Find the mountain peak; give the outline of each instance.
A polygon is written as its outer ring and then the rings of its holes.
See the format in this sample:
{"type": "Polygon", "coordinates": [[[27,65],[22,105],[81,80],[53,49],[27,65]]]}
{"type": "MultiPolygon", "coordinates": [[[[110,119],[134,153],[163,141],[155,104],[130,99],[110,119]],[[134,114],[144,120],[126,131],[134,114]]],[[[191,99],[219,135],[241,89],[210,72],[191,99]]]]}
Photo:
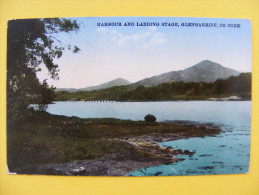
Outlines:
{"type": "Polygon", "coordinates": [[[209,60],[203,60],[200,62],[198,63],[213,63],[218,64],[214,62],[209,60]]]}
{"type": "Polygon", "coordinates": [[[204,60],[186,69],[185,70],[193,68],[224,68],[223,66],[218,63],[208,60],[204,60]]]}
{"type": "Polygon", "coordinates": [[[99,84],[101,85],[92,86],[84,88],[74,89],[76,88],[59,88],[55,90],[57,91],[68,91],[72,92],[81,91],[90,91],[104,89],[116,86],[119,86],[128,85],[132,83],[127,80],[122,78],[118,78],[113,80],[112,80],[105,83],[99,84]]]}
{"type": "Polygon", "coordinates": [[[124,84],[128,83],[128,84],[132,83],[127,80],[122,78],[118,78],[110,81],[109,82],[119,81],[124,83],[124,84]]]}
{"type": "Polygon", "coordinates": [[[87,91],[98,90],[112,87],[117,86],[119,86],[128,85],[132,83],[127,80],[122,78],[118,78],[113,80],[112,80],[102,84],[94,86],[78,89],[78,90],[83,91],[87,91]]]}
{"type": "Polygon", "coordinates": [[[152,86],[160,84],[166,82],[175,82],[179,81],[190,82],[213,82],[217,80],[218,79],[225,79],[231,76],[236,76],[240,74],[241,73],[237,71],[223,66],[218,63],[208,60],[204,60],[190,67],[180,71],[173,71],[169,72],[139,81],[135,84],[139,85],[148,86],[152,86]]]}
{"type": "Polygon", "coordinates": [[[208,60],[204,60],[198,63],[199,64],[203,64],[209,66],[217,66],[224,67],[218,63],[208,60]]]}

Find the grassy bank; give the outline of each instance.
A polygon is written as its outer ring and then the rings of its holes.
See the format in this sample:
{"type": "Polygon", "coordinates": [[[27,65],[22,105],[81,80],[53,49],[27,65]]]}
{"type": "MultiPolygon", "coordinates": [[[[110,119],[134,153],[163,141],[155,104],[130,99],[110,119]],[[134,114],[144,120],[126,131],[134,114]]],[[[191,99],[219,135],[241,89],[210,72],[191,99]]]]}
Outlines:
{"type": "Polygon", "coordinates": [[[43,112],[33,112],[19,124],[8,127],[7,139],[8,145],[8,167],[11,172],[24,173],[34,173],[38,166],[54,163],[63,163],[84,160],[91,160],[101,158],[108,154],[124,154],[124,160],[140,161],[145,162],[160,157],[154,153],[159,149],[153,146],[148,147],[148,142],[154,141],[153,137],[157,137],[156,141],[162,141],[163,136],[172,139],[188,137],[214,135],[221,131],[217,128],[208,128],[208,126],[179,123],[152,123],[141,121],[133,121],[113,119],[82,119],[75,117],[69,117],[53,115],[43,112]],[[133,140],[137,138],[138,145],[126,140],[133,140]],[[145,138],[146,142],[143,142],[145,136],[149,138],[145,138]],[[151,141],[149,139],[151,135],[151,141]]]}

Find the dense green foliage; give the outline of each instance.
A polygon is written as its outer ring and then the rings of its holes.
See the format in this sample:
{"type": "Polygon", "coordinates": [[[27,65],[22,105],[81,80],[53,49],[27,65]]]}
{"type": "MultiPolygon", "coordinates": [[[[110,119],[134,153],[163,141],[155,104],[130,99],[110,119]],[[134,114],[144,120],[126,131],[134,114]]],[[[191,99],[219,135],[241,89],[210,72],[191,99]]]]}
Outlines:
{"type": "Polygon", "coordinates": [[[180,100],[207,99],[211,97],[218,97],[239,96],[243,99],[251,99],[251,73],[243,73],[238,76],[233,76],[229,78],[224,80],[220,79],[212,83],[199,82],[180,82],[164,83],[156,86],[148,87],[139,86],[135,88],[131,86],[133,85],[114,87],[95,91],[85,92],[87,91],[72,92],[68,92],[64,91],[56,92],[57,96],[56,100],[82,100],[86,101],[101,100],[128,101],[150,101],[173,100],[180,100]]]}
{"type": "MultiPolygon", "coordinates": [[[[33,19],[11,20],[8,22],[7,47],[7,112],[8,124],[11,124],[20,120],[21,120],[28,110],[28,105],[31,103],[36,103],[45,104],[50,102],[54,96],[54,88],[48,86],[46,80],[42,83],[40,83],[35,74],[42,69],[39,67],[42,65],[46,67],[50,74],[51,78],[58,79],[58,65],[54,63],[54,59],[61,57],[65,47],[55,36],[55,33],[63,32],[66,33],[79,30],[79,26],[77,22],[66,19],[53,18],[51,19],[33,19]]],[[[76,46],[73,51],[79,51],[76,46]]]]}

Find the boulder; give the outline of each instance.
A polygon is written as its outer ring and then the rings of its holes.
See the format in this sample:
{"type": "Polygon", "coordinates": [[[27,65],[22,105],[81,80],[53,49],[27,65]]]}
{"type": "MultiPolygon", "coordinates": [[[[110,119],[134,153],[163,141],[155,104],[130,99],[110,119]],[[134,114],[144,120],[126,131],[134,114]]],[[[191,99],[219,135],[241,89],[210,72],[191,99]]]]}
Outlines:
{"type": "Polygon", "coordinates": [[[156,121],[156,117],[153,115],[149,114],[144,117],[144,118],[146,122],[155,122],[156,121]]]}

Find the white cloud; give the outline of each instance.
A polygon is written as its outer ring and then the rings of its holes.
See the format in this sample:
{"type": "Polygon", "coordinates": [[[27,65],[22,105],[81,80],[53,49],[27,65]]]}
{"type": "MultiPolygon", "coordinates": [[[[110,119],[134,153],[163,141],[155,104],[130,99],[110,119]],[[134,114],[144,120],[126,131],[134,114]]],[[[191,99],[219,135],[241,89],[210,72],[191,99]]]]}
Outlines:
{"type": "Polygon", "coordinates": [[[158,29],[157,28],[156,26],[150,26],[149,29],[154,32],[158,29]]]}
{"type": "Polygon", "coordinates": [[[100,34],[99,36],[100,36],[99,40],[103,42],[106,42],[115,46],[120,47],[128,45],[126,44],[131,44],[140,46],[143,48],[149,48],[163,43],[166,42],[166,36],[165,34],[160,32],[156,32],[156,28],[157,27],[153,26],[148,28],[148,31],[143,32],[139,32],[131,35],[125,35],[121,33],[116,30],[110,30],[106,28],[98,28],[97,27],[96,32],[100,34]]]}
{"type": "Polygon", "coordinates": [[[165,42],[166,42],[166,38],[164,33],[155,33],[152,37],[147,43],[143,45],[144,48],[148,48],[153,46],[156,45],[161,44],[165,42]]]}
{"type": "Polygon", "coordinates": [[[109,31],[109,30],[103,27],[99,27],[101,28],[97,28],[96,31],[99,33],[104,33],[109,31]]]}

